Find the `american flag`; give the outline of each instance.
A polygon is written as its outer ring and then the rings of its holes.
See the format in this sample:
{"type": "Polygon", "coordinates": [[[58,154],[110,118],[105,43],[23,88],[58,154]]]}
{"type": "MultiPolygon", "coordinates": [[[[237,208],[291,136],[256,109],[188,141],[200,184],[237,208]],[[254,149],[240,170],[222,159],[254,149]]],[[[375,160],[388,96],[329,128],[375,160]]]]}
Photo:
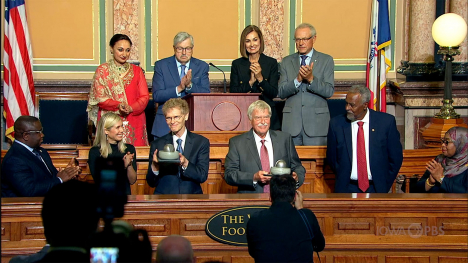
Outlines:
{"type": "Polygon", "coordinates": [[[386,75],[390,69],[392,64],[391,57],[391,35],[389,19],[388,0],[373,0],[372,8],[368,58],[366,74],[366,86],[371,90],[371,100],[369,104],[369,108],[386,112],[386,75]],[[377,71],[379,67],[381,71],[377,71]]]}
{"type": "Polygon", "coordinates": [[[26,17],[25,0],[5,0],[4,61],[4,116],[6,120],[6,136],[12,139],[14,121],[20,116],[25,115],[34,115],[35,104],[34,99],[35,92],[33,78],[33,59],[31,45],[26,17]]]}

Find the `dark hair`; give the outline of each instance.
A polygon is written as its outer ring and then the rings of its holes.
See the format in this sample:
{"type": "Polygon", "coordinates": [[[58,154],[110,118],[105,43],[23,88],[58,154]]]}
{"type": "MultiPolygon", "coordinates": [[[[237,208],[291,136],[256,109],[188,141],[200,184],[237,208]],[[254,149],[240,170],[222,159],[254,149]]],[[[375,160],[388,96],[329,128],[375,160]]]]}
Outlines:
{"type": "Polygon", "coordinates": [[[241,35],[240,42],[240,51],[241,55],[245,58],[248,58],[248,53],[245,47],[245,42],[247,35],[254,31],[257,33],[261,43],[260,42],[260,46],[259,53],[262,54],[264,50],[264,41],[263,36],[261,31],[257,26],[253,25],[248,25],[243,31],[241,35]]]}
{"type": "Polygon", "coordinates": [[[43,202],[43,206],[41,214],[44,227],[44,232],[47,242],[52,246],[67,246],[86,247],[90,236],[95,232],[98,225],[99,218],[96,204],[97,192],[95,186],[88,183],[73,180],[54,186],[45,196],[43,202]]]}
{"type": "Polygon", "coordinates": [[[270,194],[272,202],[279,201],[285,201],[291,203],[293,202],[295,197],[296,191],[296,180],[289,174],[283,174],[281,175],[273,175],[270,181],[270,194]]]}
{"type": "Polygon", "coordinates": [[[129,41],[130,45],[131,46],[132,46],[132,42],[130,38],[126,35],[124,34],[116,34],[111,38],[109,43],[110,47],[114,47],[114,46],[117,42],[121,40],[125,40],[129,41]]]}

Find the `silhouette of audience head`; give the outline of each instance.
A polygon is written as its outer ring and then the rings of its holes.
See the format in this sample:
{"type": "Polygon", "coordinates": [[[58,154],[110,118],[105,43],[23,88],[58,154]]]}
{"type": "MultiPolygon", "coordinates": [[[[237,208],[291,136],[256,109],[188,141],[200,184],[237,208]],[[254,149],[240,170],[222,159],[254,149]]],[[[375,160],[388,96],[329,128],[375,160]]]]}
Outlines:
{"type": "Polygon", "coordinates": [[[97,229],[99,217],[97,213],[97,207],[96,202],[97,196],[95,186],[87,183],[73,180],[54,186],[44,197],[42,212],[41,214],[43,222],[45,236],[48,243],[53,247],[77,247],[86,248],[90,237],[97,229]]]}
{"type": "Polygon", "coordinates": [[[41,145],[44,136],[43,132],[43,128],[41,123],[39,119],[33,116],[21,116],[14,122],[14,135],[15,139],[27,145],[32,148],[37,148],[41,145]]]}
{"type": "Polygon", "coordinates": [[[289,174],[285,174],[281,175],[273,175],[270,181],[270,196],[272,202],[279,201],[293,203],[295,199],[296,191],[296,182],[294,178],[289,174]]]}
{"type": "Polygon", "coordinates": [[[189,263],[194,262],[194,257],[192,247],[190,241],[183,237],[178,235],[172,235],[165,238],[158,244],[157,250],[156,263],[173,263],[177,262],[184,263],[189,263]]]}

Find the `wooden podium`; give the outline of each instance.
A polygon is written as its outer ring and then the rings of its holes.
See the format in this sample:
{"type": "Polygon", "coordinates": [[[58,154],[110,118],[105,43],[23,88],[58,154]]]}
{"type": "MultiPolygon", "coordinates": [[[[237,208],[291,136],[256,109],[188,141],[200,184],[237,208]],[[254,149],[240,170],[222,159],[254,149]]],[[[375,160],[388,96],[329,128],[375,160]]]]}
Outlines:
{"type": "Polygon", "coordinates": [[[248,108],[251,103],[259,99],[260,93],[193,93],[184,97],[188,102],[190,109],[190,115],[186,125],[190,131],[205,131],[228,132],[236,131],[236,135],[240,132],[251,130],[251,125],[247,113],[248,108]]]}

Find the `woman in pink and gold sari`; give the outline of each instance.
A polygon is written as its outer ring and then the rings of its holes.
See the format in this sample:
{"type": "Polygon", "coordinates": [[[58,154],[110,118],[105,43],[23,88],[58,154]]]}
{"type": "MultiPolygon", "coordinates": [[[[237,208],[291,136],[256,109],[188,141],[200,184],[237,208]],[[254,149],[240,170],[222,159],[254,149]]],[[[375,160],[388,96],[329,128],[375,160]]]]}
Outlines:
{"type": "Polygon", "coordinates": [[[122,117],[124,129],[124,143],[136,146],[148,146],[148,138],[146,128],[146,119],[144,111],[149,101],[149,93],[145,77],[141,68],[126,61],[129,59],[132,42],[128,36],[121,34],[116,34],[111,38],[110,43],[111,52],[114,56],[109,61],[100,65],[96,70],[90,92],[87,110],[89,119],[93,122],[96,127],[101,116],[108,112],[114,112],[122,117]]]}

